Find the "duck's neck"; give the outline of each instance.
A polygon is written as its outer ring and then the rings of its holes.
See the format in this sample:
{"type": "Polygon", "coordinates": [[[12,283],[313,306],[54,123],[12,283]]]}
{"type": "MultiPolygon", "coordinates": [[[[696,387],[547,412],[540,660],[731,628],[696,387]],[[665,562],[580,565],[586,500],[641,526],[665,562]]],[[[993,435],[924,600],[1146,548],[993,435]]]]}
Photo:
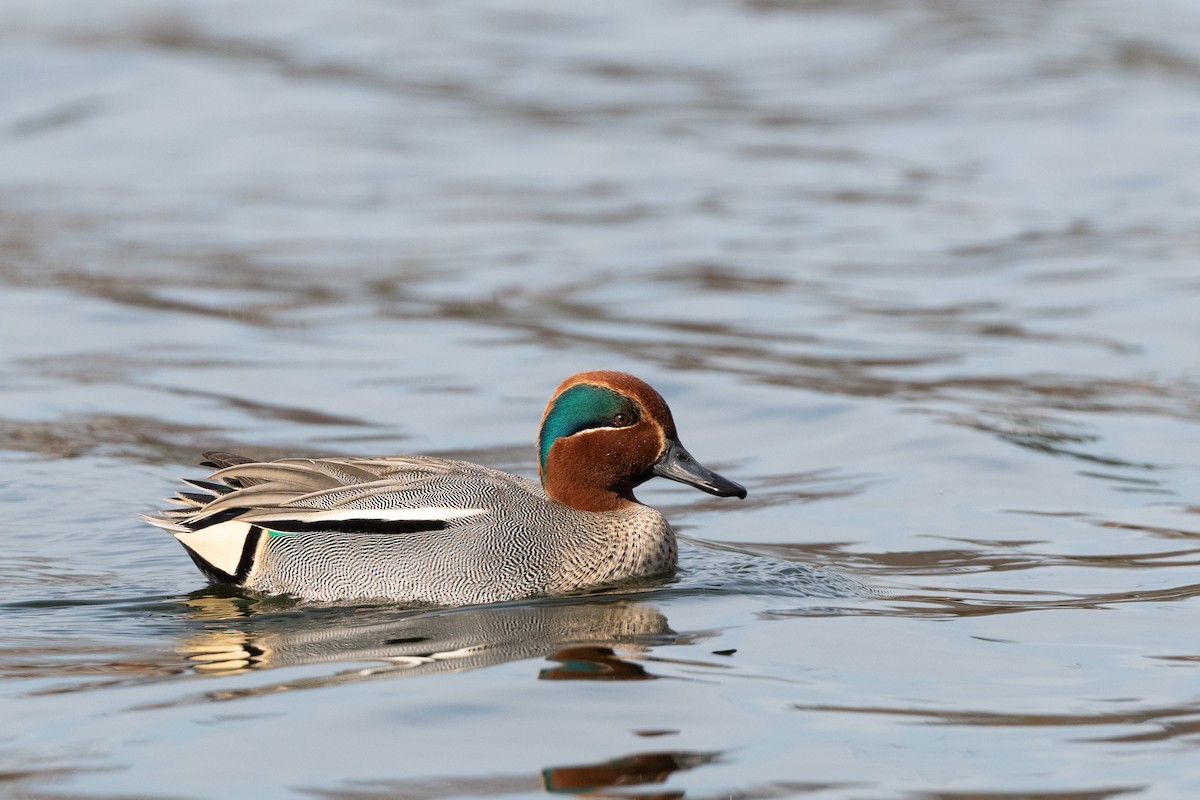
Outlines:
{"type": "Polygon", "coordinates": [[[633,485],[623,481],[611,481],[592,465],[587,464],[585,453],[571,451],[566,448],[556,448],[541,475],[543,487],[550,498],[569,507],[582,511],[595,512],[616,511],[639,505],[633,494],[633,485]]]}
{"type": "Polygon", "coordinates": [[[580,511],[597,512],[615,511],[629,508],[638,504],[631,491],[624,496],[615,491],[548,480],[543,485],[547,493],[553,500],[580,511]]]}

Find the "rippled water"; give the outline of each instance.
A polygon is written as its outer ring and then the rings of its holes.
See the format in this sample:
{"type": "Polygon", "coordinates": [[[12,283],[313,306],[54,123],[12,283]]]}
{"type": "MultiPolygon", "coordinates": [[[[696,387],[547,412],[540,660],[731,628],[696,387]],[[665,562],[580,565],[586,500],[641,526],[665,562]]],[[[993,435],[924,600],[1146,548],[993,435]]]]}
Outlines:
{"type": "Polygon", "coordinates": [[[6,0],[0,7],[0,538],[0,795],[19,797],[384,797],[533,796],[560,792],[649,797],[1043,798],[1194,797],[1200,787],[1200,367],[1200,7],[1190,0],[950,3],[898,0],[609,3],[594,9],[550,3],[163,3],[6,0]],[[591,368],[627,369],[667,396],[690,451],[751,490],[743,503],[655,482],[642,490],[687,536],[676,580],[582,598],[431,611],[382,606],[313,607],[207,589],[178,544],[137,520],[214,446],[255,455],[439,453],[534,474],[532,439],[545,399],[561,377],[591,368]]]}

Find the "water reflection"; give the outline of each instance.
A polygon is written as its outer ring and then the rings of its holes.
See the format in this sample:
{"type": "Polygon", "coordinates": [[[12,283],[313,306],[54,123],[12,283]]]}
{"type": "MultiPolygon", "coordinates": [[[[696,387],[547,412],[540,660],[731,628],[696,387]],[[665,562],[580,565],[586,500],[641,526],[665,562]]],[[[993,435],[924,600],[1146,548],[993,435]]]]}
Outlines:
{"type": "Polygon", "coordinates": [[[0,652],[0,678],[68,679],[31,693],[44,696],[188,678],[226,678],[254,671],[329,664],[334,671],[245,688],[223,687],[165,704],[237,699],[293,690],[321,688],[369,680],[423,676],[480,669],[514,661],[545,659],[556,663],[535,673],[542,680],[648,680],[656,677],[640,663],[656,645],[697,643],[712,634],[674,632],[658,609],[641,601],[608,598],[535,601],[522,604],[427,610],[407,610],[388,607],[306,607],[285,598],[255,598],[216,588],[195,593],[179,603],[120,603],[132,613],[176,614],[180,604],[186,609],[186,620],[202,627],[182,636],[170,651],[125,651],[110,646],[75,644],[67,648],[50,645],[9,647],[0,652]]]}
{"type": "Polygon", "coordinates": [[[585,793],[590,796],[604,797],[679,798],[684,796],[684,792],[609,792],[603,790],[664,783],[677,771],[689,770],[713,762],[720,755],[715,753],[678,752],[638,753],[602,763],[555,767],[543,770],[543,787],[549,793],[585,793]]]}
{"type": "Polygon", "coordinates": [[[502,775],[469,778],[461,777],[438,777],[396,780],[356,780],[338,789],[305,787],[304,793],[330,800],[370,800],[381,797],[402,797],[414,800],[440,800],[451,797],[496,797],[540,792],[602,798],[640,798],[644,800],[677,800],[686,796],[705,798],[732,797],[767,799],[823,794],[852,784],[794,780],[772,781],[741,787],[726,793],[692,792],[666,786],[677,774],[720,763],[728,758],[727,753],[682,750],[640,752],[607,760],[545,768],[540,776],[502,775]]]}
{"type": "Polygon", "coordinates": [[[320,688],[377,679],[423,676],[480,669],[515,661],[545,659],[556,664],[538,670],[538,679],[557,681],[641,681],[656,678],[644,662],[726,669],[724,664],[674,659],[648,651],[662,645],[691,645],[717,634],[713,630],[678,633],[650,600],[698,596],[760,594],[786,598],[797,607],[786,613],[825,614],[831,601],[851,603],[850,613],[859,613],[880,595],[847,575],[797,562],[683,540],[687,568],[666,584],[608,589],[593,595],[458,608],[408,608],[389,605],[306,604],[284,596],[252,596],[229,586],[213,585],[180,599],[170,597],[108,600],[32,600],[4,604],[10,612],[43,613],[65,608],[103,610],[113,616],[150,614],[188,627],[170,651],[124,650],[100,644],[89,647],[79,641],[67,648],[51,644],[4,648],[0,653],[0,677],[68,679],[86,674],[86,682],[56,683],[34,691],[33,695],[54,695],[191,677],[231,677],[254,671],[323,664],[333,665],[336,671],[246,688],[224,686],[165,705],[255,697],[287,690],[320,688]]]}
{"type": "Polygon", "coordinates": [[[676,800],[685,796],[685,792],[656,788],[669,781],[674,774],[711,764],[720,757],[720,753],[685,751],[643,752],[599,762],[550,767],[543,770],[539,779],[534,776],[497,776],[473,778],[426,778],[414,780],[360,780],[347,787],[336,789],[305,788],[305,793],[331,800],[366,800],[383,796],[411,798],[415,800],[437,800],[450,797],[476,796],[487,797],[536,793],[540,790],[550,794],[567,794],[601,798],[635,797],[645,800],[676,800]],[[657,787],[652,791],[640,790],[636,787],[657,787]]]}
{"type": "Polygon", "coordinates": [[[639,664],[620,658],[610,647],[581,646],[567,648],[550,654],[547,658],[552,661],[560,662],[560,666],[542,670],[538,677],[543,680],[593,680],[604,681],[627,680],[647,680],[655,677],[639,664]]]}
{"type": "Polygon", "coordinates": [[[658,609],[643,603],[623,600],[552,601],[458,609],[398,612],[387,609],[301,609],[297,612],[248,616],[245,599],[200,594],[187,602],[195,618],[234,622],[187,636],[176,648],[194,674],[210,676],[235,675],[250,671],[318,664],[355,665],[324,674],[289,679],[247,688],[217,688],[183,702],[228,700],[372,680],[474,670],[514,661],[549,659],[559,665],[542,669],[537,677],[548,680],[645,680],[655,677],[637,662],[654,645],[692,643],[704,636],[674,632],[658,609]]]}
{"type": "Polygon", "coordinates": [[[962,792],[946,791],[926,792],[910,795],[915,800],[1101,800],[1139,793],[1144,790],[1145,786],[1122,786],[1092,790],[1040,791],[1036,792],[1022,791],[1012,791],[962,792]]]}
{"type": "Polygon", "coordinates": [[[939,708],[820,705],[793,705],[795,710],[826,712],[834,714],[861,714],[913,719],[923,724],[976,727],[1059,728],[1096,728],[1101,726],[1126,727],[1150,725],[1152,730],[1133,733],[1118,733],[1088,736],[1084,741],[1121,743],[1150,742],[1174,739],[1189,739],[1200,732],[1200,699],[1186,704],[1097,713],[1035,713],[974,711],[939,708]]]}

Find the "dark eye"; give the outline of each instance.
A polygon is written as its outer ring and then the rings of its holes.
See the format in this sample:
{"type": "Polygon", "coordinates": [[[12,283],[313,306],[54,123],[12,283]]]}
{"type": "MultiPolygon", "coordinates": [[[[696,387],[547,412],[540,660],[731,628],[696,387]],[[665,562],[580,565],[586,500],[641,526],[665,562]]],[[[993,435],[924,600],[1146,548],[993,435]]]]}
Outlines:
{"type": "Polygon", "coordinates": [[[613,422],[616,426],[621,427],[628,425],[631,421],[629,415],[623,412],[619,412],[613,416],[613,422]]]}

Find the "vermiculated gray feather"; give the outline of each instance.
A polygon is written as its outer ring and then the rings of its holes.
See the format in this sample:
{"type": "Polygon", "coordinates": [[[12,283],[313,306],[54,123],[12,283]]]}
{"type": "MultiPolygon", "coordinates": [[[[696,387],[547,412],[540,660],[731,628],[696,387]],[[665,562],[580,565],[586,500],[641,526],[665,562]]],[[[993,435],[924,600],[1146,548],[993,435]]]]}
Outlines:
{"type": "Polygon", "coordinates": [[[234,519],[272,531],[272,523],[318,521],[323,513],[362,510],[363,532],[353,531],[354,521],[340,516],[336,529],[287,532],[265,536],[243,585],[248,589],[321,601],[381,597],[438,604],[484,603],[540,595],[560,595],[625,579],[669,572],[676,562],[675,534],[659,512],[642,504],[616,511],[582,513],[548,499],[540,484],[468,462],[426,457],[399,457],[382,459],[289,459],[282,462],[233,464],[211,475],[233,490],[215,494],[207,504],[194,508],[194,493],[181,493],[191,508],[166,512],[150,521],[169,529],[202,529],[207,518],[244,508],[234,519]],[[379,511],[429,508],[428,520],[440,529],[378,532],[379,511]],[[473,514],[455,517],[446,510],[478,510],[473,514]]]}

